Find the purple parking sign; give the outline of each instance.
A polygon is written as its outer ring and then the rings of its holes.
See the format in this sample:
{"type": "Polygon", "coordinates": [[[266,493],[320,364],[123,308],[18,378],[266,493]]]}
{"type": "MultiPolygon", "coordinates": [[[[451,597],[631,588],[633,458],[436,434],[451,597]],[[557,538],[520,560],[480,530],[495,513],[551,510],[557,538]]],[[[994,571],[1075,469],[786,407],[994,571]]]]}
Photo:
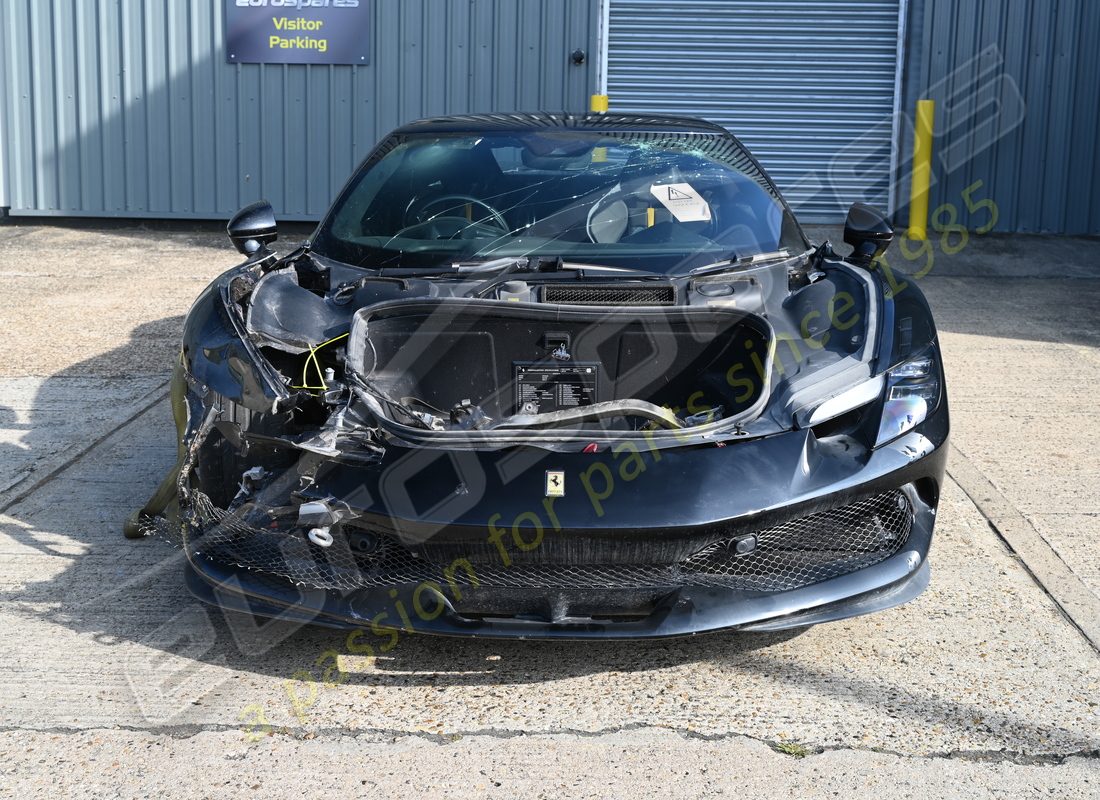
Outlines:
{"type": "Polygon", "coordinates": [[[229,63],[333,64],[368,64],[370,40],[370,0],[225,0],[227,59],[229,63]]]}

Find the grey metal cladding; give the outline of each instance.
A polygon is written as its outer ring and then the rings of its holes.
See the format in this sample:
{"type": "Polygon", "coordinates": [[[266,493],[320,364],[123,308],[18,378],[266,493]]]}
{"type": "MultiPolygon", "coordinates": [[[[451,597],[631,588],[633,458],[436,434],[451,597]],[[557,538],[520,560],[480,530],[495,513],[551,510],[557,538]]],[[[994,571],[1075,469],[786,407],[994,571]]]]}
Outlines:
{"type": "Polygon", "coordinates": [[[223,218],[254,199],[269,198],[282,220],[317,220],[355,165],[390,128],[422,116],[483,111],[555,109],[586,110],[593,80],[594,57],[577,67],[569,57],[577,47],[595,56],[597,5],[589,0],[373,0],[370,66],[228,64],[225,57],[223,0],[4,0],[0,5],[5,107],[1,113],[11,214],[169,218],[223,218]]]}
{"type": "MultiPolygon", "coordinates": [[[[596,0],[375,0],[370,66],[231,65],[225,62],[222,5],[218,0],[3,0],[0,9],[0,203],[23,215],[223,218],[250,200],[267,196],[284,219],[316,219],[354,165],[386,130],[417,116],[492,110],[585,107],[594,82],[596,0]],[[591,55],[584,66],[574,67],[567,56],[578,46],[591,55]]],[[[849,201],[868,198],[868,184],[879,180],[889,133],[878,124],[889,115],[897,0],[802,2],[612,0],[611,109],[691,113],[723,123],[747,143],[806,218],[837,219],[849,201]]],[[[957,70],[994,45],[1027,110],[1022,123],[997,129],[993,142],[975,136],[989,118],[938,112],[931,210],[950,202],[970,229],[987,221],[984,209],[972,221],[960,193],[977,181],[999,207],[997,229],[1100,234],[1100,50],[1100,4],[1091,0],[912,0],[903,111],[912,119],[917,98],[943,80],[958,88],[957,70]]],[[[901,199],[905,201],[911,135],[903,135],[901,199]]]]}
{"type": "Polygon", "coordinates": [[[792,2],[728,0],[611,0],[608,88],[611,111],[644,111],[697,115],[723,125],[744,142],[771,175],[803,221],[840,221],[852,201],[863,200],[886,207],[897,48],[899,0],[827,0],[792,2]]]}
{"type": "MultiPolygon", "coordinates": [[[[986,208],[970,214],[961,193],[979,180],[984,184],[974,197],[993,198],[1000,212],[995,231],[1100,234],[1100,49],[1100,4],[1092,0],[924,0],[922,18],[913,22],[923,27],[924,48],[908,63],[920,75],[915,87],[908,86],[903,109],[912,116],[918,97],[939,94],[933,152],[933,183],[930,194],[930,213],[948,202],[958,209],[958,222],[972,230],[990,219],[986,208]],[[947,102],[933,87],[947,82],[947,102]],[[977,73],[967,65],[985,54],[977,73]],[[1014,112],[1022,104],[1023,116],[1014,112]]],[[[945,210],[939,221],[949,221],[945,210]]]]}

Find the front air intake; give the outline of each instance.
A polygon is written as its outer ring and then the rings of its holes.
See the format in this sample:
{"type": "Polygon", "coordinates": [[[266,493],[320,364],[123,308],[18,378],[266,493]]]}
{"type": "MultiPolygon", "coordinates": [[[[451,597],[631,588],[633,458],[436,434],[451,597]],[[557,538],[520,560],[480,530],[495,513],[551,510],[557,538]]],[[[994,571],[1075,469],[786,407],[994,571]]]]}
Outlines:
{"type": "Polygon", "coordinates": [[[675,285],[667,284],[619,284],[598,285],[582,284],[552,284],[544,286],[542,292],[542,301],[546,303],[595,306],[660,306],[675,305],[676,299],[675,285]]]}

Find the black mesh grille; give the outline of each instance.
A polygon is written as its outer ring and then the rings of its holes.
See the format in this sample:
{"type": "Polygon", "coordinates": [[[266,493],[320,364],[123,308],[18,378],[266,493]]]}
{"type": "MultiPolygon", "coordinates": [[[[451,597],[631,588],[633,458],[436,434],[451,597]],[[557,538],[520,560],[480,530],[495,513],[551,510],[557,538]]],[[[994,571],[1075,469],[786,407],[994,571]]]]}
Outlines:
{"type": "Polygon", "coordinates": [[[736,553],[736,544],[746,538],[742,536],[708,546],[680,564],[686,573],[707,576],[720,583],[725,579],[733,579],[737,587],[765,591],[780,591],[814,583],[873,565],[896,553],[905,542],[911,532],[913,513],[907,497],[899,490],[843,507],[811,515],[756,532],[755,550],[742,554],[736,553]]]}
{"type": "Polygon", "coordinates": [[[674,286],[669,284],[645,285],[620,284],[598,285],[574,284],[552,284],[543,287],[543,301],[547,303],[583,305],[646,306],[674,305],[676,297],[674,286]]]}
{"type": "Polygon", "coordinates": [[[823,581],[879,563],[899,551],[910,535],[914,511],[905,493],[895,490],[843,507],[814,514],[776,526],[714,542],[678,563],[664,564],[473,564],[460,559],[446,568],[414,556],[397,538],[386,535],[377,536],[377,546],[369,553],[352,552],[344,535],[329,548],[320,548],[298,533],[251,528],[210,503],[204,496],[196,495],[196,510],[206,532],[187,541],[187,547],[216,560],[280,576],[310,586],[347,589],[368,586],[387,586],[431,581],[443,586],[499,588],[550,588],[573,589],[673,588],[690,585],[761,591],[784,591],[823,581]],[[738,542],[745,548],[745,536],[755,536],[755,547],[748,553],[737,553],[738,542]]]}

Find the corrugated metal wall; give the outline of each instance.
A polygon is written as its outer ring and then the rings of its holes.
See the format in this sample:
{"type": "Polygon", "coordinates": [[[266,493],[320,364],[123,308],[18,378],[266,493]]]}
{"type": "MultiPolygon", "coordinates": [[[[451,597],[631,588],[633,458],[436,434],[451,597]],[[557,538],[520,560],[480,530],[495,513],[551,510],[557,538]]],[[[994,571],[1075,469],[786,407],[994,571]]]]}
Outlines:
{"type": "MultiPolygon", "coordinates": [[[[910,63],[921,77],[912,91],[908,91],[904,108],[912,115],[918,95],[937,99],[930,210],[949,202],[957,208],[961,223],[973,229],[989,222],[989,208],[977,210],[972,218],[962,197],[963,190],[980,180],[984,183],[973,199],[993,198],[998,209],[997,231],[1086,233],[1100,234],[1100,124],[1100,3],[1095,0],[924,0],[922,46],[910,63]]],[[[949,221],[945,211],[940,222],[949,221]]]]}
{"type": "MultiPolygon", "coordinates": [[[[5,77],[6,52],[4,35],[0,33],[0,215],[5,214],[4,210],[10,205],[9,195],[7,162],[8,152],[6,141],[8,136],[6,124],[7,104],[7,81],[5,77]]],[[[3,21],[3,13],[0,9],[0,21],[3,21]]]]}
{"type": "Polygon", "coordinates": [[[481,111],[586,108],[592,88],[591,58],[582,66],[573,65],[569,56],[576,47],[596,54],[596,6],[589,0],[373,0],[370,66],[232,65],[225,62],[223,0],[2,0],[0,81],[8,88],[2,120],[11,214],[172,218],[220,218],[261,197],[269,199],[282,219],[318,219],[353,167],[384,133],[401,123],[423,116],[481,111]]]}
{"type": "Polygon", "coordinates": [[[751,149],[805,221],[841,221],[853,200],[887,204],[898,35],[899,0],[818,0],[797,2],[756,0],[611,0],[608,87],[611,109],[685,114],[707,118],[728,128],[751,149]]]}

